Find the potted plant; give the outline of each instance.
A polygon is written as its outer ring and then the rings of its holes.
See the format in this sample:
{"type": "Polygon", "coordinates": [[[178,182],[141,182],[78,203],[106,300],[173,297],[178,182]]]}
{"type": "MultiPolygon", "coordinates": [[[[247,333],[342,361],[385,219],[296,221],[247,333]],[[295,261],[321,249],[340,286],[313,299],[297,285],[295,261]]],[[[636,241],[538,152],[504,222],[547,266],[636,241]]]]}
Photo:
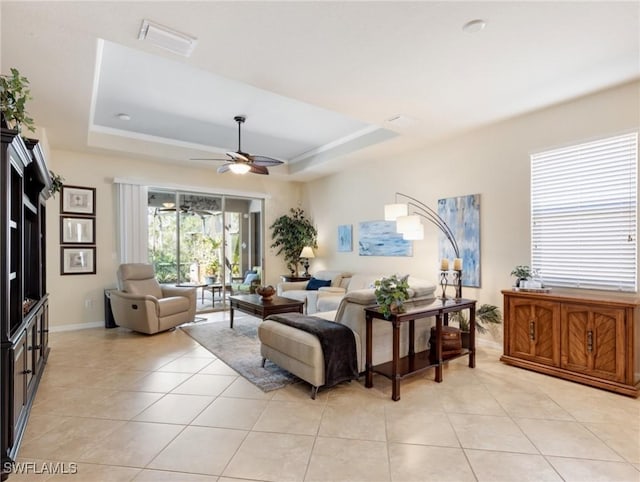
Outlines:
{"type": "Polygon", "coordinates": [[[55,194],[61,191],[62,188],[64,184],[64,178],[50,170],[49,172],[52,181],[52,185],[49,191],[50,195],[55,198],[55,194]]]}
{"type": "Polygon", "coordinates": [[[218,272],[220,267],[220,263],[218,258],[214,257],[206,264],[205,269],[205,282],[208,284],[215,284],[217,281],[218,272]]]}
{"type": "Polygon", "coordinates": [[[11,75],[0,75],[0,110],[3,127],[14,129],[20,132],[23,125],[27,127],[30,131],[35,132],[34,123],[33,119],[29,116],[26,110],[26,102],[31,99],[28,79],[20,74],[16,68],[10,68],[11,75]]]}
{"type": "Polygon", "coordinates": [[[300,260],[300,254],[304,246],[317,247],[317,230],[311,221],[305,216],[304,211],[300,208],[292,209],[289,214],[283,215],[276,219],[270,227],[272,231],[272,237],[274,241],[271,245],[272,248],[278,248],[276,255],[284,254],[284,259],[291,275],[298,276],[298,267],[300,260]]]}
{"type": "MultiPolygon", "coordinates": [[[[502,314],[497,306],[489,304],[482,304],[476,311],[475,323],[476,331],[482,334],[486,333],[488,330],[485,324],[502,324],[502,314]]],[[[462,347],[469,348],[469,341],[470,325],[467,316],[464,312],[460,311],[458,312],[451,313],[449,319],[458,323],[462,336],[462,347]]]]}
{"type": "Polygon", "coordinates": [[[408,299],[409,295],[408,291],[409,287],[408,280],[408,275],[401,277],[395,275],[388,277],[384,277],[374,282],[376,300],[384,317],[388,319],[391,313],[395,311],[400,312],[404,312],[403,303],[408,299]]]}
{"type": "Polygon", "coordinates": [[[531,278],[532,274],[531,269],[528,265],[518,265],[512,270],[511,275],[516,277],[516,281],[515,286],[520,287],[521,281],[525,281],[531,278]]]}

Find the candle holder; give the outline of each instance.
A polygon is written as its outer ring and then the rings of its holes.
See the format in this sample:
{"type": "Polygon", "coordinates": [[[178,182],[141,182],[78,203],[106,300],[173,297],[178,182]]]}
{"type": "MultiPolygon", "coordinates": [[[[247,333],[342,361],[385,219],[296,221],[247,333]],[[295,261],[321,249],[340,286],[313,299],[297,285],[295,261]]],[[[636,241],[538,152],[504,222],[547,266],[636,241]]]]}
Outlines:
{"type": "Polygon", "coordinates": [[[446,300],[447,299],[446,294],[446,290],[448,286],[448,271],[442,270],[441,269],[440,278],[440,284],[442,291],[441,300],[446,300]]]}
{"type": "Polygon", "coordinates": [[[453,273],[453,285],[454,283],[456,293],[455,296],[456,299],[461,299],[462,297],[462,270],[454,270],[453,273]]]}

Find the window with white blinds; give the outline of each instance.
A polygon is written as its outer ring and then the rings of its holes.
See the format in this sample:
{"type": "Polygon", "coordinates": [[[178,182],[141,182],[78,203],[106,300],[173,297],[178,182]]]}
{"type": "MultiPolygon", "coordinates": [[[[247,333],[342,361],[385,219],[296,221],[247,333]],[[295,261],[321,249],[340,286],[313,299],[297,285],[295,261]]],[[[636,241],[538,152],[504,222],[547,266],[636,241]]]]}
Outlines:
{"type": "Polygon", "coordinates": [[[567,147],[531,154],[531,188],[532,268],[537,269],[546,286],[556,286],[637,292],[637,189],[638,133],[632,133],[567,147]]]}

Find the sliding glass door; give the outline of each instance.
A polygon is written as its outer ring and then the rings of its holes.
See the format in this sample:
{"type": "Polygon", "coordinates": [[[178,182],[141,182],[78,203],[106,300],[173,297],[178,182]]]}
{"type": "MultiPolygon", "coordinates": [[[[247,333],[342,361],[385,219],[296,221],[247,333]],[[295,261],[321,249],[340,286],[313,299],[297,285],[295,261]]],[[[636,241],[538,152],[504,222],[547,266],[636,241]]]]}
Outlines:
{"type": "Polygon", "coordinates": [[[262,266],[263,253],[262,224],[263,200],[256,199],[149,188],[148,192],[149,258],[154,265],[158,279],[161,283],[176,284],[189,284],[198,287],[198,311],[227,308],[226,298],[247,271],[262,266]]]}

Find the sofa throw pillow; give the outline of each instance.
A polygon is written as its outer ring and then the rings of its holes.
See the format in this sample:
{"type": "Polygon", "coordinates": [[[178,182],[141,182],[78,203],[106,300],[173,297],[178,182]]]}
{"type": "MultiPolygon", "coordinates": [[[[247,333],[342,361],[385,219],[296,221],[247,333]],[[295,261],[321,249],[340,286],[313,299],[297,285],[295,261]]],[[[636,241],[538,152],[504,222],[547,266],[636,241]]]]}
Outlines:
{"type": "Polygon", "coordinates": [[[307,290],[317,290],[322,287],[326,287],[331,286],[331,280],[325,280],[317,279],[312,277],[307,284],[306,289],[307,290]]]}
{"type": "Polygon", "coordinates": [[[243,284],[251,284],[253,281],[258,279],[259,277],[260,276],[256,273],[248,273],[245,278],[243,284]]]}

